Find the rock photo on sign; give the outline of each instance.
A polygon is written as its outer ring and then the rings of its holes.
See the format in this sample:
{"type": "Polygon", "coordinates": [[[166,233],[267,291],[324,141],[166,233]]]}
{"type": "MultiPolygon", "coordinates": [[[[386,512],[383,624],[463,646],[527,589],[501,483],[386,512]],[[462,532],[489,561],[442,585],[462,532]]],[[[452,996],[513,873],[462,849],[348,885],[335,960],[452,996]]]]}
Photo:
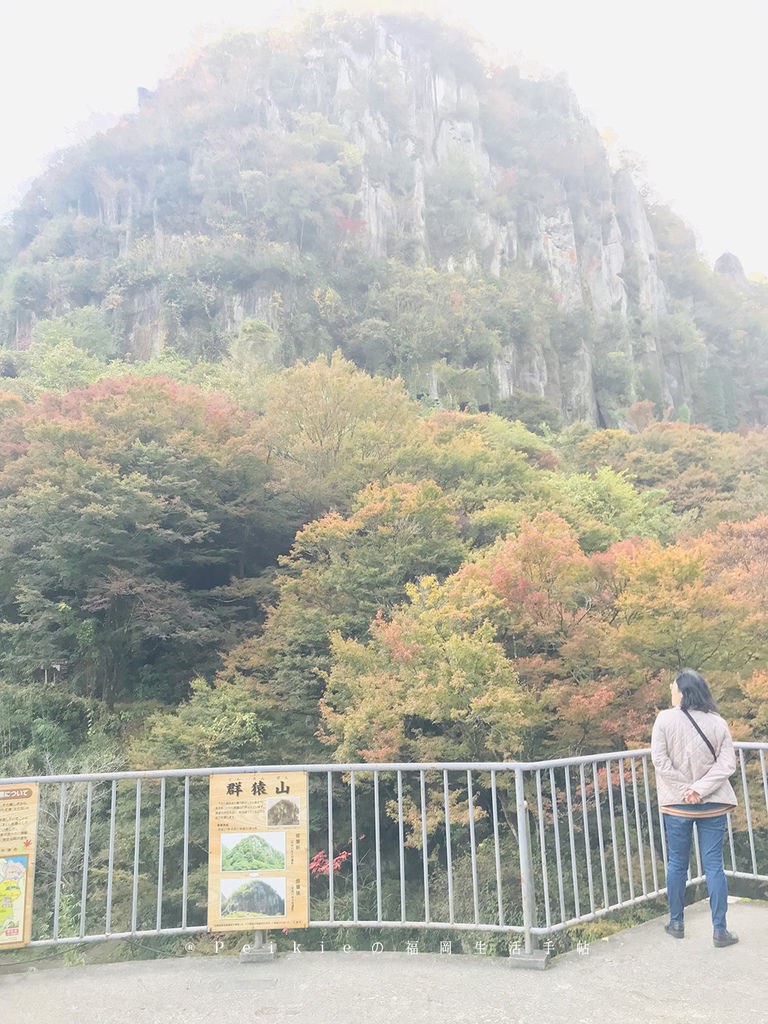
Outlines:
{"type": "Polygon", "coordinates": [[[248,880],[234,879],[220,880],[221,918],[270,917],[285,916],[285,902],[286,884],[285,879],[271,878],[267,880],[248,880]]]}
{"type": "Polygon", "coordinates": [[[267,800],[267,826],[271,828],[291,826],[298,826],[300,822],[300,814],[299,799],[290,797],[280,797],[267,800]]]}

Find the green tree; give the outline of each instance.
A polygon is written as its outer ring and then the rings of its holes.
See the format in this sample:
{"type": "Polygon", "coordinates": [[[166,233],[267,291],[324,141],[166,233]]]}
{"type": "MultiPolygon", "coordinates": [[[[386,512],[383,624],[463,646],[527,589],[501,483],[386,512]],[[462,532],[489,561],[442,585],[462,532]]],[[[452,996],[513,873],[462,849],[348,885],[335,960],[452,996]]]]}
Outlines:
{"type": "Polygon", "coordinates": [[[619,473],[606,466],[601,466],[594,475],[579,474],[552,477],[553,505],[578,531],[583,548],[587,551],[601,550],[620,540],[636,537],[655,537],[665,542],[673,540],[683,527],[691,523],[694,517],[690,514],[683,518],[676,516],[664,490],[656,488],[638,491],[624,473],[619,473]]]}
{"type": "Polygon", "coordinates": [[[313,738],[318,722],[318,701],[324,689],[324,673],[329,665],[330,636],[335,630],[343,637],[365,637],[372,618],[380,611],[388,612],[405,594],[405,585],[427,572],[446,575],[459,567],[465,552],[452,502],[433,484],[425,481],[417,485],[397,484],[384,488],[373,484],[358,495],[354,511],[347,518],[333,512],[300,530],[290,555],[282,559],[277,603],[269,609],[263,631],[230,651],[222,678],[247,690],[255,687],[260,706],[268,709],[268,749],[273,758],[292,749],[300,759],[318,749],[313,738]]]}
{"type": "Polygon", "coordinates": [[[526,695],[519,685],[517,672],[493,637],[494,629],[488,621],[472,629],[448,622],[442,617],[434,579],[425,578],[419,587],[410,587],[411,607],[395,613],[391,621],[376,619],[368,645],[334,634],[332,651],[333,663],[322,705],[324,739],[333,746],[335,759],[383,761],[485,760],[506,759],[520,754],[526,723],[526,695]]]}
{"type": "Polygon", "coordinates": [[[106,360],[113,358],[117,353],[117,339],[112,331],[102,310],[94,306],[84,306],[73,309],[61,317],[39,321],[33,329],[33,340],[48,346],[54,346],[64,342],[70,342],[90,355],[106,360]]]}
{"type": "Polygon", "coordinates": [[[29,679],[38,678],[41,663],[63,663],[62,678],[73,687],[108,698],[145,692],[171,698],[195,670],[214,668],[223,639],[257,617],[265,589],[258,576],[286,542],[284,506],[266,489],[269,475],[254,429],[256,418],[222,397],[155,379],[127,379],[106,382],[62,397],[49,393],[27,410],[2,422],[0,490],[3,534],[0,550],[6,664],[29,679]]]}
{"type": "Polygon", "coordinates": [[[297,504],[305,521],[333,506],[347,508],[354,493],[371,479],[384,480],[394,470],[397,453],[416,418],[416,413],[400,382],[368,377],[337,352],[329,359],[322,357],[309,364],[299,364],[275,377],[268,385],[260,432],[275,478],[275,487],[297,504]]]}

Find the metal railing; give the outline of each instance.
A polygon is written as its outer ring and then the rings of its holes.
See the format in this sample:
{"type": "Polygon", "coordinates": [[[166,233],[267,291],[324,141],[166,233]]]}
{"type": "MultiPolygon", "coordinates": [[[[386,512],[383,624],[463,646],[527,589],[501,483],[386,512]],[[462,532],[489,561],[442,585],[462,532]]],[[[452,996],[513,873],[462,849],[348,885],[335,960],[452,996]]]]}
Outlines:
{"type": "MultiPolygon", "coordinates": [[[[44,946],[163,935],[189,935],[205,931],[208,851],[208,779],[219,773],[305,771],[309,774],[310,882],[310,926],[448,930],[509,933],[531,954],[540,937],[665,894],[666,842],[648,749],[529,763],[368,764],[268,766],[51,776],[6,780],[12,784],[40,782],[32,945],[44,946]]],[[[768,882],[768,743],[736,743],[739,765],[734,781],[740,804],[729,817],[725,856],[726,875],[768,882]]],[[[697,842],[688,884],[704,879],[697,842]]]]}

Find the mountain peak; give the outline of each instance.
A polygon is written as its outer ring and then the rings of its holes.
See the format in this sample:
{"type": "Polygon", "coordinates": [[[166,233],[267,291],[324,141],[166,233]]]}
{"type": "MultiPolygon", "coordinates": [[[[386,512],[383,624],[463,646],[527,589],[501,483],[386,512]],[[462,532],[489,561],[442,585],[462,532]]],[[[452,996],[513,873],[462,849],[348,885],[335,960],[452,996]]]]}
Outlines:
{"type": "Polygon", "coordinates": [[[188,358],[220,359],[253,348],[252,356],[278,365],[339,348],[370,372],[403,376],[411,391],[443,404],[470,403],[492,409],[522,393],[551,404],[565,421],[620,426],[633,403],[652,400],[657,415],[685,406],[697,420],[709,421],[720,404],[707,380],[727,380],[736,405],[732,423],[767,417],[760,375],[744,374],[715,324],[709,329],[711,273],[704,268],[688,230],[667,208],[648,205],[629,170],[611,167],[603,143],[563,79],[526,79],[517,69],[483,62],[473,39],[453,28],[420,16],[310,17],[295,33],[234,34],[207,48],[153,93],[141,89],[139,113],[64,155],[31,189],[10,230],[0,325],[6,346],[17,348],[86,320],[114,338],[114,352],[147,359],[169,345],[188,358]]]}

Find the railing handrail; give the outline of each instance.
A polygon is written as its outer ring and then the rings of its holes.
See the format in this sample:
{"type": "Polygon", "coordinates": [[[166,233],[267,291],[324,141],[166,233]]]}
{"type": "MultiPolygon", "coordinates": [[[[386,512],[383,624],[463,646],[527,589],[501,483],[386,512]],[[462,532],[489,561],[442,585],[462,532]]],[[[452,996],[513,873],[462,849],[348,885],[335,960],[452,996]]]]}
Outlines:
{"type": "MultiPolygon", "coordinates": [[[[585,764],[630,757],[648,756],[651,750],[643,748],[538,761],[466,762],[395,762],[319,763],[267,765],[239,765],[198,768],[134,770],[110,772],[79,773],[17,777],[0,779],[3,785],[21,785],[27,783],[59,783],[63,782],[128,780],[155,778],[207,777],[211,775],[239,772],[248,773],[275,773],[289,771],[316,773],[332,771],[336,772],[397,771],[511,771],[522,770],[526,771],[580,764],[585,764]]],[[[752,744],[752,748],[759,748],[761,744],[752,744]]],[[[768,750],[768,743],[761,746],[768,750]]]]}
{"type": "MultiPolygon", "coordinates": [[[[78,773],[1,778],[2,785],[22,785],[28,783],[59,783],[64,782],[130,780],[150,778],[173,778],[200,777],[237,772],[250,773],[275,773],[289,771],[298,771],[312,773],[328,772],[405,771],[532,771],[623,759],[649,756],[652,748],[645,747],[536,761],[466,762],[392,762],[320,763],[265,765],[237,765],[196,768],[129,770],[112,772],[78,773]]],[[[735,749],[768,751],[768,742],[738,741],[733,743],[735,749]]]]}

